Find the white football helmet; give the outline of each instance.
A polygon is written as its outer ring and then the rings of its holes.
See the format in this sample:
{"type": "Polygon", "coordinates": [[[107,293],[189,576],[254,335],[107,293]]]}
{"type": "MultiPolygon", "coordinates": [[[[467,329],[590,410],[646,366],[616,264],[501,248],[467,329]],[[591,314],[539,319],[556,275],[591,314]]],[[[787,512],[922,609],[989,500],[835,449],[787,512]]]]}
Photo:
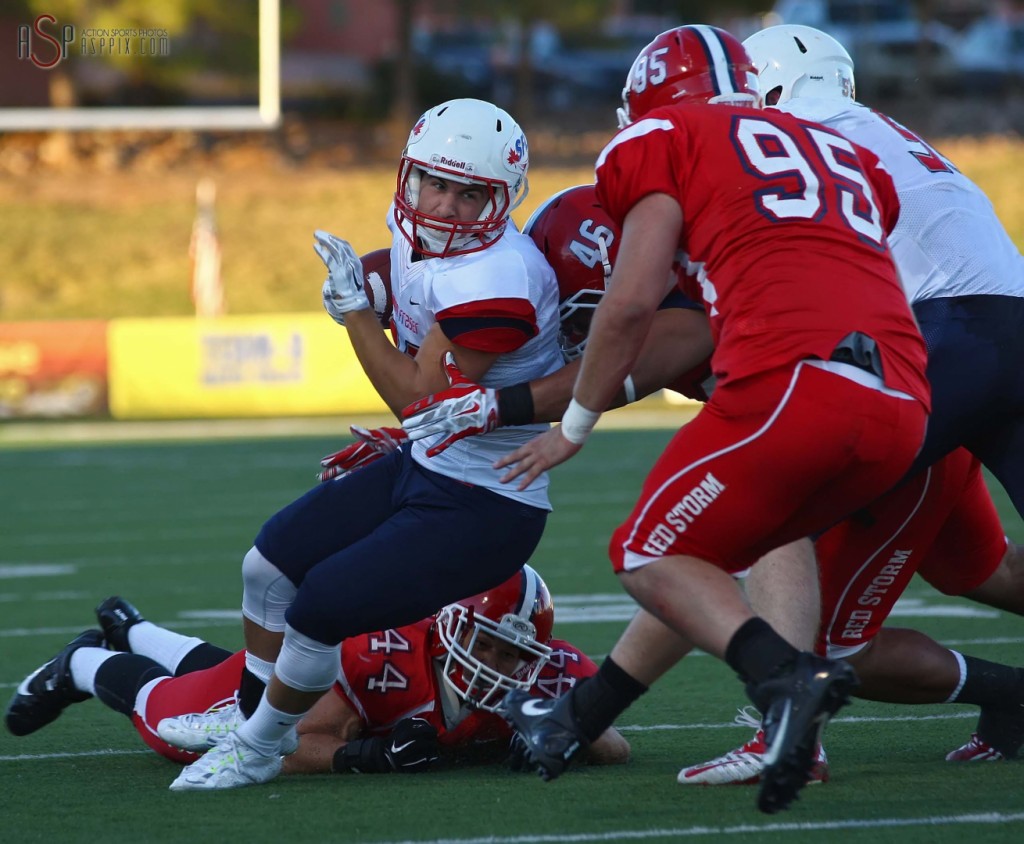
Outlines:
{"type": "Polygon", "coordinates": [[[778,105],[796,97],[816,97],[855,100],[854,64],[848,52],[835,38],[813,27],[787,24],[769,27],[751,35],[743,43],[758,71],[760,87],[766,106],[778,105]]]}
{"type": "Polygon", "coordinates": [[[401,159],[394,202],[396,222],[415,250],[429,257],[443,257],[474,252],[492,245],[503,233],[511,213],[528,194],[528,145],[524,132],[507,112],[490,103],[474,99],[455,99],[426,111],[414,124],[401,159]],[[447,220],[418,211],[420,185],[424,174],[465,184],[483,185],[490,198],[477,220],[447,220]]]}

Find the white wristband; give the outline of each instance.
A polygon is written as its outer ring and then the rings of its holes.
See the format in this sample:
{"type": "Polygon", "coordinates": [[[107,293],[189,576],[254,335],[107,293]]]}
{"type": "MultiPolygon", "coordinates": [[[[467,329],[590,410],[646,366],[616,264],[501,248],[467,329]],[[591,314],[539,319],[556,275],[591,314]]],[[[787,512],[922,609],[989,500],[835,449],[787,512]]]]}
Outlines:
{"type": "Polygon", "coordinates": [[[636,390],[634,382],[631,375],[627,375],[623,383],[623,388],[627,405],[636,401],[636,390]]]}
{"type": "Polygon", "coordinates": [[[573,398],[566,410],[561,421],[561,434],[570,442],[577,445],[583,445],[595,426],[601,414],[586,408],[573,398]]]}

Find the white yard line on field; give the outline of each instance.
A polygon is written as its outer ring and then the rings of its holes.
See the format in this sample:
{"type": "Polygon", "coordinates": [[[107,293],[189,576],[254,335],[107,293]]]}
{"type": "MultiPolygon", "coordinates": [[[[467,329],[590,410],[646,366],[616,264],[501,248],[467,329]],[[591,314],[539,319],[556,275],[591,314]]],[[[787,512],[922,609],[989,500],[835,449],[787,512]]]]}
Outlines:
{"type": "MultiPolygon", "coordinates": [[[[843,717],[835,717],[830,721],[830,725],[873,723],[956,720],[977,717],[977,712],[951,712],[947,714],[927,715],[843,717]]],[[[0,762],[35,761],[70,758],[89,758],[103,756],[116,756],[144,754],[152,751],[135,749],[129,750],[106,749],[102,750],[32,754],[0,755],[0,762]]],[[[732,721],[720,723],[661,724],[655,725],[624,725],[617,727],[621,732],[630,733],[661,731],[701,731],[737,728],[737,724],[732,721]]]]}
{"type": "Polygon", "coordinates": [[[537,835],[498,836],[434,839],[408,839],[401,841],[378,841],[374,844],[576,844],[580,842],[602,842],[689,838],[708,836],[740,835],[857,829],[928,827],[955,825],[1004,825],[1021,823],[1024,819],[1024,813],[997,813],[993,812],[961,815],[943,815],[906,818],[843,819],[786,823],[747,824],[728,826],[715,826],[705,825],[665,829],[627,829],[595,833],[552,833],[537,835]]]}

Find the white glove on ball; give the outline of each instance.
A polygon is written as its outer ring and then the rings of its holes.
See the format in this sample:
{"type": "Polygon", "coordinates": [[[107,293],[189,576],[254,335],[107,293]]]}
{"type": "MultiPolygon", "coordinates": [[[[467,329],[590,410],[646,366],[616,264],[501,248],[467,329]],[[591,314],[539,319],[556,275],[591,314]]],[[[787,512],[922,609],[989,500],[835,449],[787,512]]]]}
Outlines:
{"type": "Polygon", "coordinates": [[[324,307],[334,320],[344,326],[344,314],[354,311],[370,309],[369,300],[363,288],[363,270],[361,261],[348,242],[321,230],[315,230],[314,235],[314,249],[328,269],[328,276],[323,285],[322,292],[324,307]]]}

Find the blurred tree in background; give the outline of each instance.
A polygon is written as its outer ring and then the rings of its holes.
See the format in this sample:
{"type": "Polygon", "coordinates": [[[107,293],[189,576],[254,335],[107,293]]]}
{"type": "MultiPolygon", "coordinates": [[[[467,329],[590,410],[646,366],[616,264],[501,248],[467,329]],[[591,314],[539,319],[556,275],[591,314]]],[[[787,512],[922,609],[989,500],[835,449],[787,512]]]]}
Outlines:
{"type": "MultiPolygon", "coordinates": [[[[115,50],[82,57],[95,67],[83,76],[91,80],[117,80],[105,82],[102,105],[164,105],[185,102],[195,91],[227,101],[255,101],[258,81],[258,2],[251,0],[88,0],[5,0],[5,16],[25,20],[34,20],[38,15],[49,14],[60,23],[72,23],[76,30],[76,54],[87,29],[121,30],[128,29],[162,30],[172,43],[171,54],[141,61],[139,56],[115,50]]],[[[49,71],[50,103],[57,107],[97,104],[65,63],[49,71]]],[[[286,35],[298,22],[298,13],[286,3],[282,3],[281,18],[282,35],[286,35]]]]}

